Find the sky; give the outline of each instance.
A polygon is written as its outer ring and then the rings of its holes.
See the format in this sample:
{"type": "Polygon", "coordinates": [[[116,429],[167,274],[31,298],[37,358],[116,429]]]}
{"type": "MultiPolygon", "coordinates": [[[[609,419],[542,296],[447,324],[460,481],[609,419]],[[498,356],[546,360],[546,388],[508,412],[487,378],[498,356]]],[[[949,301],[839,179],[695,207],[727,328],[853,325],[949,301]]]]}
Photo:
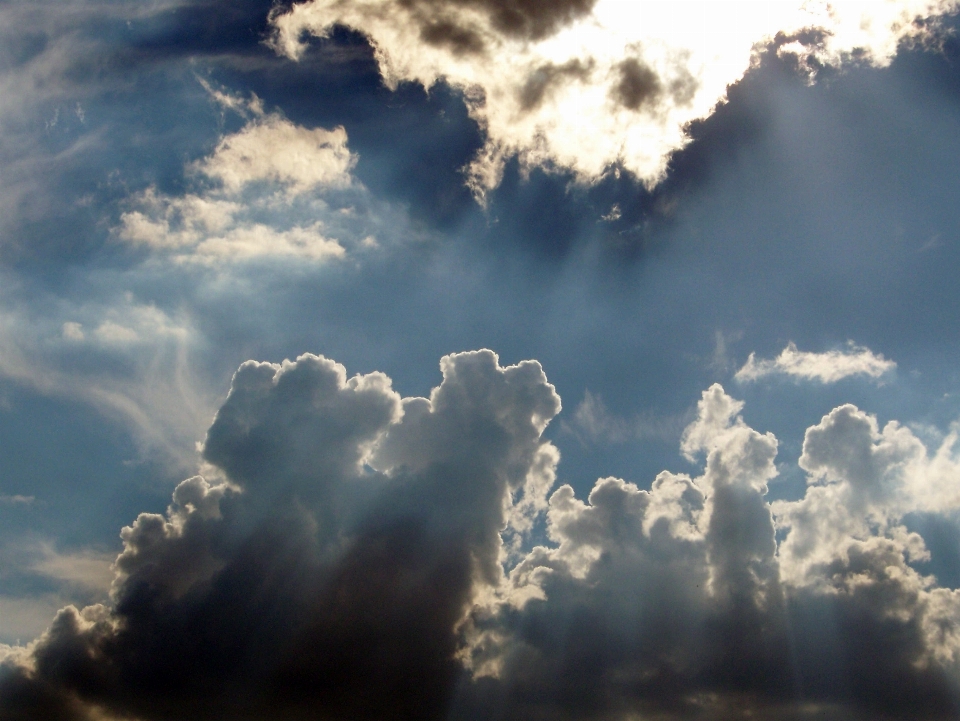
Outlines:
{"type": "Polygon", "coordinates": [[[960,364],[960,6],[952,0],[781,2],[574,0],[58,0],[0,3],[0,721],[424,720],[428,721],[833,720],[956,719],[960,713],[960,364]]]}

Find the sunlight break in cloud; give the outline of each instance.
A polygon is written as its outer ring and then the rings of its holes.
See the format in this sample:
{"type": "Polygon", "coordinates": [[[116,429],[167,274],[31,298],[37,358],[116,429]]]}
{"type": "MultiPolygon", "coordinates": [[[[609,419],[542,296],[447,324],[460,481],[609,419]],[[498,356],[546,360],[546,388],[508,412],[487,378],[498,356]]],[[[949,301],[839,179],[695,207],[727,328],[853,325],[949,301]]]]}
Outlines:
{"type": "Polygon", "coordinates": [[[818,62],[836,66],[849,56],[881,65],[888,63],[903,39],[923,39],[931,32],[929,23],[914,21],[956,10],[957,0],[908,0],[880,2],[641,2],[620,0],[559,0],[555,2],[520,2],[516,0],[313,0],[273,12],[273,47],[295,59],[305,51],[304,35],[327,36],[336,24],[356,30],[369,37],[385,83],[394,89],[400,81],[416,81],[428,89],[441,79],[463,90],[470,112],[486,132],[486,143],[468,168],[468,182],[478,196],[498,185],[505,160],[517,155],[523,168],[557,166],[570,170],[584,183],[601,177],[611,165],[619,164],[650,186],[662,179],[670,154],[687,143],[686,127],[691,121],[708,116],[725,97],[727,86],[739,80],[754,60],[756,47],[781,35],[780,51],[816,58],[818,62]]]}
{"type": "Polygon", "coordinates": [[[845,350],[834,350],[823,353],[800,352],[791,341],[778,357],[772,360],[765,359],[757,360],[754,353],[750,354],[746,363],[735,375],[736,380],[742,382],[753,381],[766,376],[777,374],[790,376],[798,379],[818,381],[822,383],[832,383],[851,376],[862,375],[875,379],[896,368],[897,364],[879,354],[875,354],[869,349],[849,342],[845,350]]]}

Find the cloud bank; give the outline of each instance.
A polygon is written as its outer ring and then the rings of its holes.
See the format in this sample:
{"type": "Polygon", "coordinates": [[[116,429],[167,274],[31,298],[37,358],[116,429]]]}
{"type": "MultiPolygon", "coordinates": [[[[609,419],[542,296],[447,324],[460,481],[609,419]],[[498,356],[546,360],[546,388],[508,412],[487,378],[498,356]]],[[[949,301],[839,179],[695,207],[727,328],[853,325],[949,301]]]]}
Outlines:
{"type": "Polygon", "coordinates": [[[955,718],[960,681],[960,593],[918,570],[931,557],[922,537],[903,525],[906,514],[921,511],[949,518],[960,506],[956,432],[931,453],[911,431],[893,422],[880,430],[875,418],[849,405],[838,407],[807,431],[799,464],[808,475],[808,489],[796,500],[767,501],[768,486],[777,476],[777,438],[750,428],[739,414],[744,406],[716,384],[704,392],[680,445],[683,455],[702,466],[698,475],[662,471],[648,489],[612,477],[600,479],[584,502],[568,484],[551,491],[560,454],[541,434],[560,410],[560,398],[535,360],[504,367],[490,350],[444,356],[442,383],[426,398],[401,398],[383,373],[352,376],[334,362],[313,354],[279,364],[247,362],[238,371],[203,445],[210,472],[181,482],[165,515],[144,513],[122,531],[111,604],[61,609],[47,632],[30,646],[0,648],[0,719],[417,719],[747,718],[955,718]]]}
{"type": "Polygon", "coordinates": [[[879,354],[875,354],[868,348],[858,346],[850,341],[845,350],[834,350],[823,353],[799,351],[794,343],[790,342],[784,350],[774,359],[765,359],[757,360],[754,353],[750,354],[746,363],[735,375],[736,380],[742,382],[751,382],[770,375],[783,375],[802,380],[815,381],[822,383],[833,383],[848,377],[861,375],[876,379],[895,369],[897,364],[879,354]]]}
{"type": "Polygon", "coordinates": [[[564,0],[560,2],[513,0],[313,0],[273,11],[273,47],[294,59],[305,51],[304,35],[327,36],[336,25],[362,32],[371,42],[385,83],[392,88],[404,80],[430,87],[442,79],[463,91],[471,113],[486,133],[486,143],[467,169],[468,183],[479,196],[498,185],[505,160],[516,155],[524,167],[559,167],[573,172],[580,181],[595,181],[613,166],[623,167],[651,186],[663,177],[671,153],[687,143],[686,125],[709,115],[725,98],[727,86],[739,80],[750,66],[757,47],[777,40],[779,51],[797,54],[808,64],[838,65],[848,58],[884,65],[890,61],[901,41],[929,39],[934,17],[957,10],[956,0],[902,0],[898,2],[765,2],[741,12],[722,2],[622,2],[618,0],[564,0]]]}

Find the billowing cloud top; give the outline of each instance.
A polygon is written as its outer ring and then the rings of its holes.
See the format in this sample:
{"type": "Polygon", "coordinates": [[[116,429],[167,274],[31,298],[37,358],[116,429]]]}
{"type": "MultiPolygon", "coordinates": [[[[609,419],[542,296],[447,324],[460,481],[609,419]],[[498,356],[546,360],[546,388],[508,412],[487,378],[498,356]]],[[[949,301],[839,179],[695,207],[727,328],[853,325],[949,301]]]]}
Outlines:
{"type": "Polygon", "coordinates": [[[213,474],[182,481],[166,514],[143,513],[123,533],[111,604],[63,608],[45,634],[28,647],[0,647],[0,720],[89,721],[107,719],[412,719],[737,718],[798,719],[812,713],[835,718],[955,719],[960,680],[960,594],[914,568],[930,557],[923,538],[903,525],[907,513],[950,514],[960,507],[955,433],[932,456],[912,432],[892,422],[880,431],[876,419],[850,405],[837,408],[807,431],[799,466],[809,474],[809,487],[799,500],[767,502],[768,484],[777,477],[777,438],[750,428],[739,415],[744,405],[715,384],[704,392],[680,450],[703,468],[697,476],[662,471],[647,490],[614,477],[599,479],[585,502],[566,484],[549,494],[559,454],[540,434],[560,409],[559,398],[536,361],[503,368],[490,350],[445,356],[442,383],[426,398],[401,398],[383,373],[353,376],[329,359],[309,354],[281,364],[245,362],[207,435],[203,452],[213,474]],[[531,547],[532,520],[545,524],[545,544],[531,547]]]}
{"type": "Polygon", "coordinates": [[[293,58],[302,54],[304,33],[325,37],[336,24],[364,33],[373,45],[384,81],[392,88],[402,81],[416,81],[428,88],[441,79],[463,89],[472,113],[486,131],[486,144],[469,167],[469,182],[478,195],[498,184],[505,158],[516,155],[524,166],[561,166],[587,181],[598,178],[614,164],[622,166],[651,186],[663,177],[670,154],[686,143],[686,124],[708,115],[724,99],[727,86],[741,78],[750,64],[756,46],[781,37],[780,52],[794,52],[827,64],[838,64],[847,56],[882,64],[890,61],[902,39],[924,37],[929,26],[914,22],[956,9],[956,0],[901,0],[897,2],[768,2],[751,4],[735,15],[729,2],[628,2],[613,0],[312,0],[273,14],[274,47],[293,58]]]}

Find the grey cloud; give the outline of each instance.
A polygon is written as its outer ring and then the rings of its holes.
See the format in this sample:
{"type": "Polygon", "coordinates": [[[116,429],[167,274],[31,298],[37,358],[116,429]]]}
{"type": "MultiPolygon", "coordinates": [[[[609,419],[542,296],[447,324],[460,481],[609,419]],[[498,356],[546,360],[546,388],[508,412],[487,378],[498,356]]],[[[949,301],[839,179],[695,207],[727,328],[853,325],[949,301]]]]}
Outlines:
{"type": "MultiPolygon", "coordinates": [[[[400,398],[383,373],[353,376],[328,359],[308,354],[282,364],[245,363],[205,439],[204,456],[223,479],[190,478],[178,485],[166,514],[143,514],[124,532],[111,605],[63,609],[32,649],[6,653],[0,673],[0,719],[44,718],[235,719],[505,719],[742,718],[799,719],[819,711],[833,718],[953,718],[960,685],[960,599],[911,567],[925,553],[922,538],[897,526],[868,526],[863,534],[844,526],[803,578],[785,557],[806,501],[768,503],[766,486],[776,475],[777,438],[750,428],[739,414],[744,406],[715,385],[704,392],[680,450],[703,465],[698,476],[662,471],[647,490],[617,478],[599,479],[585,502],[566,484],[554,491],[545,507],[543,544],[511,556],[500,539],[523,495],[553,480],[559,454],[540,436],[561,405],[537,362],[501,367],[495,353],[480,351],[443,357],[443,382],[426,398],[400,398]]],[[[866,415],[841,407],[808,432],[804,464],[811,473],[832,460],[863,446],[862,433],[844,433],[834,421],[848,416],[876,449],[898,429],[877,431],[866,415]]],[[[807,495],[827,487],[816,481],[807,495]]]]}
{"type": "Polygon", "coordinates": [[[492,26],[506,35],[533,40],[539,40],[549,36],[566,25],[590,13],[598,0],[399,0],[398,5],[417,11],[422,23],[422,37],[427,42],[440,45],[446,45],[461,52],[478,52],[483,49],[483,41],[478,33],[456,22],[456,11],[467,8],[479,11],[487,16],[492,26]]]}
{"type": "Polygon", "coordinates": [[[618,79],[612,90],[612,94],[615,100],[628,109],[636,111],[645,106],[649,107],[657,102],[663,91],[662,82],[657,72],[636,58],[626,58],[617,67],[618,79]]]}
{"type": "Polygon", "coordinates": [[[663,472],[647,492],[613,477],[598,481],[585,504],[566,485],[551,497],[547,529],[556,547],[536,549],[510,573],[514,593],[535,586],[543,595],[474,616],[474,668],[497,678],[476,683],[468,705],[506,708],[497,718],[628,718],[643,713],[655,718],[917,718],[946,719],[955,716],[958,687],[955,635],[959,619],[954,591],[935,588],[909,565],[923,543],[896,530],[871,532],[863,539],[848,536],[814,575],[799,583],[782,579],[772,510],[765,498],[767,482],[775,476],[776,438],[750,429],[737,414],[742,407],[716,386],[704,393],[697,419],[685,433],[684,452],[707,457],[704,472],[697,478],[663,472]]]}
{"type": "Polygon", "coordinates": [[[428,44],[448,47],[455,55],[478,54],[484,51],[485,45],[482,36],[474,30],[459,25],[452,19],[425,21],[421,27],[420,34],[422,39],[428,44]]]}
{"type": "Polygon", "coordinates": [[[614,81],[609,94],[615,102],[629,110],[651,112],[668,99],[677,107],[687,106],[694,99],[700,83],[687,67],[689,53],[679,52],[672,60],[666,69],[660,72],[647,64],[639,57],[628,57],[615,65],[613,69],[614,81]]]}
{"type": "Polygon", "coordinates": [[[382,373],[347,378],[341,365],[310,355],[279,365],[248,362],[237,373],[230,393],[208,433],[203,455],[227,475],[223,483],[193,477],[179,485],[166,515],[143,514],[121,534],[126,548],[119,558],[112,607],[65,608],[32,650],[32,672],[7,659],[0,683],[0,718],[82,719],[93,704],[114,717],[215,719],[222,718],[442,718],[456,679],[457,626],[478,590],[499,582],[499,537],[512,496],[543,460],[542,430],[559,409],[559,400],[535,361],[501,369],[493,352],[482,351],[443,358],[444,382],[426,399],[400,400],[382,373]]]}
{"type": "Polygon", "coordinates": [[[533,109],[540,105],[552,87],[556,84],[568,79],[587,80],[594,64],[591,60],[585,61],[574,59],[559,65],[547,63],[536,68],[528,77],[519,90],[520,108],[525,111],[533,109]]]}
{"type": "Polygon", "coordinates": [[[208,431],[204,447],[204,458],[222,469],[248,492],[258,494],[281,490],[285,484],[300,492],[321,493],[345,478],[358,477],[365,448],[400,414],[400,397],[391,389],[389,378],[378,373],[347,379],[344,367],[318,356],[304,355],[295,362],[286,361],[282,365],[251,362],[245,363],[234,376],[231,391],[208,431]]]}
{"type": "Polygon", "coordinates": [[[446,48],[456,56],[481,55],[488,51],[488,31],[471,17],[471,11],[482,15],[489,26],[505,36],[536,41],[548,37],[572,22],[590,13],[597,0],[421,0],[397,0],[397,5],[407,11],[418,27],[421,40],[428,45],[446,48]]]}

